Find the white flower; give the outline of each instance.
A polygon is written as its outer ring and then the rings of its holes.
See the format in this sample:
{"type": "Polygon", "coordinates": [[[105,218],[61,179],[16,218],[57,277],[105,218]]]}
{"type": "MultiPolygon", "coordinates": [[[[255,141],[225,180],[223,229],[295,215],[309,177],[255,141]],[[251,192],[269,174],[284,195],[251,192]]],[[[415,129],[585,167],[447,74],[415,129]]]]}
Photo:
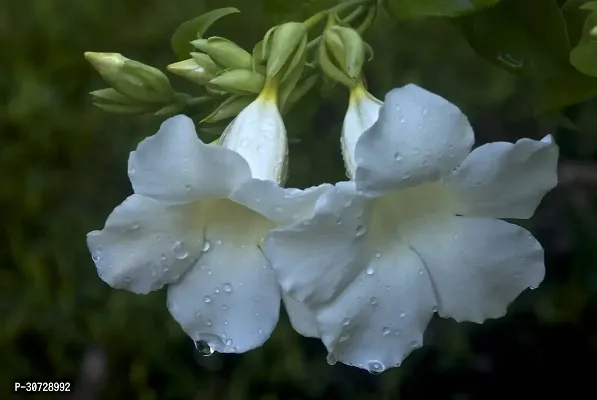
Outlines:
{"type": "Polygon", "coordinates": [[[514,144],[501,142],[484,145],[470,152],[475,137],[467,118],[451,103],[412,84],[388,92],[375,124],[358,138],[344,138],[345,142],[356,140],[354,181],[337,183],[335,191],[326,192],[318,201],[312,219],[271,231],[264,244],[264,250],[276,272],[283,289],[314,312],[320,335],[330,354],[330,359],[367,369],[375,374],[399,364],[412,350],[422,345],[423,333],[435,310],[443,317],[479,322],[504,315],[508,306],[525,288],[538,286],[544,277],[543,249],[525,229],[494,218],[530,218],[544,194],[557,184],[556,170],[558,149],[549,136],[541,141],[522,139],[514,144]]]}
{"type": "MultiPolygon", "coordinates": [[[[87,241],[100,277],[111,286],[142,294],[159,289],[168,283],[168,308],[173,317],[193,340],[206,342],[213,350],[221,352],[243,352],[259,346],[269,337],[278,320],[281,292],[270,266],[258,246],[269,229],[279,224],[297,221],[310,213],[317,198],[325,186],[304,191],[280,188],[287,153],[285,128],[275,103],[262,96],[239,114],[226,130],[219,145],[206,145],[197,138],[193,122],[186,116],[176,116],[163,123],[157,134],[142,141],[129,158],[129,176],[135,193],[112,211],[103,230],[90,232],[87,241]]],[[[305,313],[301,305],[289,300],[289,312],[305,313]]],[[[308,325],[297,328],[316,336],[314,328],[308,325]]]]}
{"type": "Polygon", "coordinates": [[[348,109],[345,115],[342,129],[341,142],[342,153],[347,169],[347,174],[351,179],[355,178],[352,175],[356,167],[354,158],[356,143],[361,134],[371,127],[378,118],[379,111],[383,103],[374,97],[364,89],[363,85],[359,84],[351,90],[348,109]]]}

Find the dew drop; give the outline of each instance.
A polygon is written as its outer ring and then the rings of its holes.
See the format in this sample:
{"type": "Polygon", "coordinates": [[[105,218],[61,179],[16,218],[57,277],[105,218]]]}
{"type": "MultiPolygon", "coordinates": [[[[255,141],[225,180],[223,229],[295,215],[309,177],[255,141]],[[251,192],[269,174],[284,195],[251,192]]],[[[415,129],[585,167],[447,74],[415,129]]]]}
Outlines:
{"type": "Polygon", "coordinates": [[[401,157],[400,153],[396,152],[394,155],[394,160],[398,162],[402,160],[402,155],[401,157]]]}
{"type": "Polygon", "coordinates": [[[423,115],[427,115],[428,112],[426,108],[424,106],[421,110],[421,114],[423,115]]]}
{"type": "Polygon", "coordinates": [[[398,105],[395,107],[395,111],[399,112],[401,109],[400,105],[398,105]]]}
{"type": "Polygon", "coordinates": [[[210,241],[206,239],[205,240],[203,244],[202,251],[202,252],[206,252],[210,249],[211,245],[210,241]]]}
{"type": "Polygon", "coordinates": [[[395,330],[394,334],[397,336],[400,336],[402,332],[400,329],[396,329],[398,330],[395,330]]]}
{"type": "Polygon", "coordinates": [[[222,244],[222,240],[216,240],[216,244],[221,245],[222,244]]]}
{"type": "Polygon", "coordinates": [[[373,275],[375,272],[374,268],[372,266],[368,266],[366,270],[367,275],[373,275]]]}
{"type": "Polygon", "coordinates": [[[538,288],[535,286],[529,286],[530,291],[531,290],[534,290],[538,288]]]}
{"type": "Polygon", "coordinates": [[[199,354],[203,356],[211,356],[214,352],[213,348],[212,348],[208,342],[201,340],[195,342],[195,347],[199,354]]]}
{"type": "Polygon", "coordinates": [[[206,321],[205,321],[207,326],[212,326],[212,321],[210,319],[206,319],[206,321]]]}
{"type": "Polygon", "coordinates": [[[342,321],[342,325],[344,326],[348,326],[350,323],[351,322],[349,318],[344,318],[342,321]]]}
{"type": "Polygon", "coordinates": [[[339,338],[339,342],[343,342],[349,339],[349,335],[347,334],[348,333],[342,332],[339,338]]]}
{"type": "Polygon", "coordinates": [[[424,273],[424,272],[421,268],[419,271],[420,276],[421,275],[425,274],[424,273]]]}
{"type": "Polygon", "coordinates": [[[436,313],[438,312],[438,307],[437,306],[433,306],[432,310],[435,314],[436,313]]]}
{"type": "Polygon", "coordinates": [[[356,230],[356,235],[358,236],[356,237],[361,236],[365,233],[365,229],[364,226],[360,225],[359,225],[356,230]]]}
{"type": "Polygon", "coordinates": [[[401,314],[400,312],[400,318],[404,318],[406,316],[406,312],[402,312],[401,314]]]}
{"type": "Polygon", "coordinates": [[[215,295],[216,294],[219,294],[220,290],[217,286],[214,290],[215,295]]]}
{"type": "Polygon", "coordinates": [[[333,353],[328,353],[327,357],[326,358],[327,363],[331,366],[335,365],[337,363],[338,359],[338,357],[333,353]]]}
{"type": "Polygon", "coordinates": [[[178,241],[173,245],[173,250],[177,259],[182,260],[187,258],[188,257],[188,253],[184,248],[184,243],[179,241],[178,241]]]}
{"type": "Polygon", "coordinates": [[[213,272],[210,268],[208,271],[208,275],[211,275],[213,272]]]}
{"type": "Polygon", "coordinates": [[[377,361],[371,361],[367,363],[367,369],[371,374],[376,375],[381,374],[385,369],[384,365],[381,362],[377,361]]]}
{"type": "Polygon", "coordinates": [[[381,258],[381,252],[377,251],[375,253],[375,257],[377,258],[381,258]]]}
{"type": "Polygon", "coordinates": [[[226,305],[222,305],[222,309],[225,310],[229,309],[228,308],[228,306],[226,305]]]}
{"type": "Polygon", "coordinates": [[[232,285],[228,283],[225,283],[223,286],[225,292],[229,293],[232,292],[233,288],[232,290],[232,285]]]}
{"type": "Polygon", "coordinates": [[[400,117],[399,121],[400,123],[404,123],[405,122],[405,118],[404,117],[400,117]]]}
{"type": "Polygon", "coordinates": [[[375,297],[371,297],[370,300],[370,304],[375,305],[378,303],[378,299],[375,297]]]}
{"type": "Polygon", "coordinates": [[[128,171],[129,175],[131,175],[135,174],[135,169],[134,167],[130,167],[128,171]]]}
{"type": "Polygon", "coordinates": [[[391,333],[391,329],[388,327],[384,327],[382,331],[383,335],[386,336],[390,334],[391,333]]]}
{"type": "Polygon", "coordinates": [[[211,303],[212,299],[210,296],[205,296],[204,298],[204,302],[207,303],[211,303]]]}
{"type": "Polygon", "coordinates": [[[92,255],[92,260],[95,262],[99,262],[101,259],[100,255],[96,253],[92,255]]]}
{"type": "Polygon", "coordinates": [[[412,341],[411,344],[411,348],[416,349],[420,347],[421,346],[419,342],[415,341],[412,341]]]}
{"type": "Polygon", "coordinates": [[[190,184],[186,184],[185,186],[185,190],[186,192],[190,192],[191,190],[191,186],[190,184]]]}
{"type": "Polygon", "coordinates": [[[338,225],[342,224],[342,220],[339,216],[336,220],[336,224],[338,225]]]}
{"type": "Polygon", "coordinates": [[[201,316],[201,314],[198,310],[195,314],[196,319],[197,318],[200,318],[201,316]]]}
{"type": "Polygon", "coordinates": [[[226,346],[232,346],[233,342],[232,339],[227,339],[225,342],[226,346]]]}

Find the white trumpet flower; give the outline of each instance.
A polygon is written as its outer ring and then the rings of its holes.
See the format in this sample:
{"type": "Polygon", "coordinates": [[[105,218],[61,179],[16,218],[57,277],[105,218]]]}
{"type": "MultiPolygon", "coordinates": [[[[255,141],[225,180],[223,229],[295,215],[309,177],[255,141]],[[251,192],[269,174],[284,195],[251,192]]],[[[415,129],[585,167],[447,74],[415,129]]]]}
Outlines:
{"type": "MultiPolygon", "coordinates": [[[[543,249],[527,230],[495,218],[530,218],[544,195],[556,185],[558,149],[549,136],[540,141],[522,139],[513,144],[500,142],[483,145],[471,151],[475,136],[468,120],[457,107],[442,98],[414,85],[408,85],[388,93],[375,123],[363,133],[345,125],[343,143],[355,143],[353,152],[344,159],[354,181],[337,183],[335,190],[327,192],[318,200],[312,218],[270,231],[263,246],[284,290],[314,313],[320,336],[328,350],[330,362],[339,361],[378,373],[400,364],[409,353],[422,345],[424,331],[434,313],[460,321],[481,322],[504,315],[509,304],[526,288],[539,286],[544,277],[543,249]]],[[[350,108],[346,121],[358,119],[356,109],[350,108]]]]}
{"type": "MultiPolygon", "coordinates": [[[[243,110],[226,129],[218,145],[206,145],[197,137],[193,122],[181,114],[164,122],[156,134],[143,140],[130,155],[128,172],[134,193],[112,212],[102,230],[90,232],[86,238],[99,275],[110,286],[142,294],[168,286],[168,309],[173,317],[193,340],[205,342],[212,350],[229,353],[240,353],[262,345],[270,335],[278,320],[281,291],[270,266],[258,246],[268,231],[279,224],[295,222],[310,214],[317,198],[326,186],[302,190],[280,188],[287,157],[286,131],[273,97],[265,93],[243,110]]],[[[288,298],[288,310],[294,320],[304,321],[302,306],[288,298]]],[[[297,330],[316,336],[316,329],[303,323],[297,330]]]]}

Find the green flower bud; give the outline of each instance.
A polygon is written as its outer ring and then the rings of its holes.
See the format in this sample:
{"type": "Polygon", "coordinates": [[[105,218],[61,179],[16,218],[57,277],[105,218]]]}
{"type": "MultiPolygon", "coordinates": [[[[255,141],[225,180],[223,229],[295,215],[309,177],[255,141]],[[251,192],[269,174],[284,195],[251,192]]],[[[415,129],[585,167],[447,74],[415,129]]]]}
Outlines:
{"type": "Polygon", "coordinates": [[[211,37],[207,39],[198,39],[191,42],[193,46],[210,56],[215,62],[225,68],[238,69],[251,69],[253,64],[251,54],[231,41],[221,37],[211,37]]]}
{"type": "Polygon", "coordinates": [[[210,81],[209,85],[215,88],[231,93],[241,94],[260,93],[264,85],[265,77],[256,72],[242,69],[236,69],[224,72],[210,81]]]}
{"type": "Polygon", "coordinates": [[[263,48],[263,53],[267,59],[267,77],[272,78],[280,72],[296,54],[299,49],[304,52],[307,38],[307,30],[304,24],[295,22],[290,22],[278,26],[271,34],[271,39],[269,36],[264,39],[263,48]]]}
{"type": "Polygon", "coordinates": [[[201,85],[205,85],[212,79],[217,76],[215,73],[198,64],[194,58],[193,58],[171,64],[166,67],[168,71],[174,74],[182,77],[190,81],[201,85]]]}
{"type": "Polygon", "coordinates": [[[138,101],[130,98],[124,95],[112,88],[103,89],[90,92],[94,102],[108,104],[116,104],[135,105],[139,103],[138,101]]]}
{"type": "Polygon", "coordinates": [[[167,77],[159,70],[155,68],[127,58],[118,53],[104,53],[86,52],[85,57],[100,74],[105,81],[116,90],[124,95],[136,100],[147,102],[162,103],[166,103],[170,102],[174,94],[174,92],[167,77]]]}
{"type": "Polygon", "coordinates": [[[357,81],[360,77],[366,56],[366,47],[360,35],[354,29],[340,26],[334,26],[324,31],[324,42],[327,49],[342,72],[353,81],[357,81]]]}

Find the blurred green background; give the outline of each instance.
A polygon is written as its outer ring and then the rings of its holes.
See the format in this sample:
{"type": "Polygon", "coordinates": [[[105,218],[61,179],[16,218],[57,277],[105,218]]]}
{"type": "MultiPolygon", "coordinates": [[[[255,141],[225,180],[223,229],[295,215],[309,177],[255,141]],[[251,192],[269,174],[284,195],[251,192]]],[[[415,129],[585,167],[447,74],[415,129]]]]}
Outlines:
{"type": "MultiPolygon", "coordinates": [[[[560,186],[545,198],[533,220],[524,223],[546,248],[547,278],[539,289],[522,294],[504,318],[476,325],[435,318],[426,332],[425,346],[411,355],[401,367],[377,376],[341,365],[328,366],[321,342],[297,336],[284,314],[272,338],[261,348],[242,355],[196,356],[193,345],[166,311],[164,291],[144,296],[110,289],[97,276],[85,244],[85,233],[102,227],[109,212],[132,192],[125,172],[128,154],[141,139],[155,132],[161,120],[156,117],[131,117],[108,114],[92,106],[87,92],[106,86],[83,58],[83,51],[117,52],[162,69],[176,59],[169,47],[169,37],[181,22],[212,8],[236,5],[243,13],[218,21],[209,34],[225,36],[250,49],[275,22],[303,18],[335,1],[239,0],[167,0],[157,1],[126,0],[5,0],[0,2],[0,359],[0,399],[33,397],[12,393],[15,379],[41,381],[66,380],[73,382],[72,399],[328,399],[511,398],[528,391],[538,397],[562,388],[569,394],[589,389],[597,371],[597,105],[594,101],[568,107],[563,113],[578,125],[579,131],[561,129],[548,118],[533,118],[530,111],[536,98],[533,86],[481,60],[448,22],[436,18],[414,23],[397,23],[382,13],[366,38],[376,51],[366,70],[371,91],[380,98],[389,89],[412,81],[449,99],[467,112],[476,130],[478,143],[554,134],[561,147],[560,186]]],[[[302,187],[345,179],[338,143],[348,95],[341,87],[323,102],[317,92],[307,96],[285,121],[292,136],[290,186],[302,187]]],[[[175,88],[193,94],[195,87],[173,76],[175,88]]]]}

